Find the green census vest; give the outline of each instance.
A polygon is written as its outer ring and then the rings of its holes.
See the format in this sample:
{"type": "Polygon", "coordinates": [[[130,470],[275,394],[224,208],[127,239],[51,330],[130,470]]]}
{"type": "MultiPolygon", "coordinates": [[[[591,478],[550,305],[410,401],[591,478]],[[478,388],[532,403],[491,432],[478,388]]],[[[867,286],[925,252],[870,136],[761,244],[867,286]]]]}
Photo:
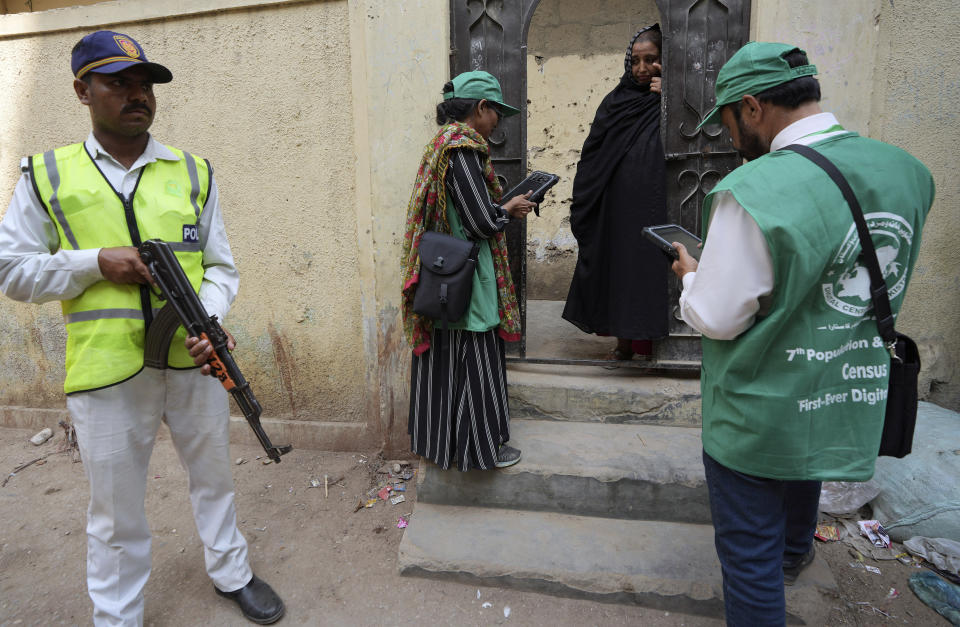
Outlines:
{"type": "MultiPolygon", "coordinates": [[[[817,165],[790,151],[775,151],[740,167],[724,178],[704,200],[703,224],[707,226],[715,193],[729,191],[759,225],[772,254],[774,282],[771,311],[733,341],[703,339],[702,383],[703,441],[705,452],[725,466],[751,475],[786,480],[867,480],[873,475],[885,410],[890,358],[881,341],[872,315],[867,268],[857,259],[861,248],[851,214],[838,188],[817,165]]],[[[934,195],[933,179],[922,163],[898,148],[851,133],[828,138],[813,145],[843,172],[861,203],[888,287],[893,313],[899,312],[911,271],[918,254],[922,227],[934,195]]]]}
{"type": "MultiPolygon", "coordinates": [[[[123,200],[102,175],[82,142],[30,157],[29,166],[36,193],[58,229],[61,249],[72,250],[135,245],[132,233],[137,232],[138,240],[159,239],[169,242],[195,290],[199,290],[203,274],[202,255],[196,226],[210,190],[211,171],[207,161],[170,147],[181,159],[177,161],[159,160],[144,166],[130,204],[123,200]]],[[[121,382],[137,374],[143,367],[145,336],[145,319],[154,315],[164,303],[151,291],[138,285],[119,285],[102,279],[76,297],[61,302],[67,331],[65,392],[69,394],[101,388],[121,382]]],[[[174,368],[193,368],[194,364],[183,344],[187,333],[181,326],[170,345],[168,364],[174,368]]]]}
{"type": "MultiPolygon", "coordinates": [[[[461,319],[448,325],[451,329],[460,329],[477,332],[484,332],[499,326],[498,292],[492,254],[489,239],[479,240],[479,250],[469,308],[461,319]]],[[[461,239],[468,239],[449,192],[447,192],[447,217],[453,235],[461,239]]]]}

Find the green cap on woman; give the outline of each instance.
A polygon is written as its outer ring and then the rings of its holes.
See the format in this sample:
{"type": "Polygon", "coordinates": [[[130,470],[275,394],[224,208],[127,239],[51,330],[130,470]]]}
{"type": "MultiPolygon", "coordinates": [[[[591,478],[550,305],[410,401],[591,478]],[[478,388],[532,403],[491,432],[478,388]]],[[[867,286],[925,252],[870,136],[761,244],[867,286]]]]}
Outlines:
{"type": "Polygon", "coordinates": [[[504,103],[500,84],[496,77],[485,71],[477,70],[461,73],[451,81],[455,90],[444,94],[444,100],[459,98],[481,100],[485,99],[499,106],[503,117],[508,117],[520,113],[519,109],[508,105],[504,103]]]}

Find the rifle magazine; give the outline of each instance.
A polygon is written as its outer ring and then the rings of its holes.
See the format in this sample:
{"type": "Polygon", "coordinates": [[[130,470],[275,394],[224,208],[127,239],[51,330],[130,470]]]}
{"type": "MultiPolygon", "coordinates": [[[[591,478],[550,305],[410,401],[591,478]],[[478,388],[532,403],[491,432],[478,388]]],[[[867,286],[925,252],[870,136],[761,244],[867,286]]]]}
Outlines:
{"type": "Polygon", "coordinates": [[[171,304],[167,303],[159,312],[150,325],[146,335],[144,354],[144,366],[159,369],[166,369],[170,344],[174,335],[181,324],[178,315],[171,304]]]}

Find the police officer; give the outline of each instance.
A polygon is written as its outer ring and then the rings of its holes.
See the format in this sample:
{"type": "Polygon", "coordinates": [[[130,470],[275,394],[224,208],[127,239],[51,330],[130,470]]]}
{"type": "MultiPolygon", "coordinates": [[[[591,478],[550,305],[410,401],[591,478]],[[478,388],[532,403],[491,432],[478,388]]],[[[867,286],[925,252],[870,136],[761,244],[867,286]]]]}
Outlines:
{"type": "Polygon", "coordinates": [[[226,392],[204,364],[213,348],[180,330],[169,349],[168,369],[143,368],[145,332],[161,304],[150,288],[151,276],[137,254],[137,244],[152,237],[169,241],[208,312],[224,318],[237,292],[238,276],[224,230],[212,168],[205,159],[160,143],[148,133],[157,106],[152,86],[173,80],[168,68],[148,61],[143,49],[131,36],[100,30],[84,37],[73,48],[71,62],[77,98],[89,108],[93,129],[85,141],[26,158],[21,163],[22,174],[0,228],[0,290],[13,299],[29,302],[61,301],[67,333],[65,391],[90,487],[87,527],[87,579],[96,625],[138,625],[143,623],[143,587],[149,577],[151,536],[144,509],[147,467],[160,421],[166,422],[189,479],[191,501],[208,571],[218,594],[236,601],[245,617],[262,624],[277,621],[285,611],[281,599],[250,570],[246,542],[237,527],[228,443],[228,402],[226,392]]]}
{"type": "Polygon", "coordinates": [[[702,124],[722,122],[729,130],[735,147],[749,161],[721,180],[703,202],[705,240],[699,265],[680,244],[673,271],[682,278],[681,314],[686,322],[703,334],[702,397],[704,462],[717,548],[723,572],[726,618],[729,625],[784,625],[784,583],[790,584],[815,557],[813,540],[822,480],[866,481],[872,476],[881,436],[890,357],[879,338],[868,289],[861,289],[866,272],[859,260],[860,244],[850,210],[836,185],[818,166],[784,147],[804,143],[832,161],[846,177],[858,198],[883,266],[894,314],[899,311],[911,270],[919,252],[922,227],[933,200],[934,182],[926,167],[904,151],[844,129],[832,114],[821,111],[817,71],[801,49],[786,44],[751,42],[736,52],[717,74],[716,105],[702,124]]]}

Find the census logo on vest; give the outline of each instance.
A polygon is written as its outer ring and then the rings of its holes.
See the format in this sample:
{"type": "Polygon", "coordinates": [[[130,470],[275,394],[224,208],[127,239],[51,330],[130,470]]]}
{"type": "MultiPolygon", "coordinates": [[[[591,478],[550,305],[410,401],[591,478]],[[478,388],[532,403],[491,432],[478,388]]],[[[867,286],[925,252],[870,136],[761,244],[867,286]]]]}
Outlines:
{"type": "MultiPolygon", "coordinates": [[[[860,241],[855,224],[852,223],[838,252],[832,261],[824,277],[826,281],[821,286],[826,303],[832,308],[851,317],[862,317],[871,306],[870,278],[868,269],[858,257],[861,251],[860,241]]],[[[891,301],[906,288],[906,276],[914,231],[912,227],[904,218],[892,213],[878,212],[864,215],[865,220],[874,243],[881,271],[889,288],[888,295],[891,301]]]]}
{"type": "Polygon", "coordinates": [[[127,37],[120,35],[115,35],[114,40],[120,48],[128,57],[135,58],[139,58],[141,54],[135,43],[127,37]]]}

